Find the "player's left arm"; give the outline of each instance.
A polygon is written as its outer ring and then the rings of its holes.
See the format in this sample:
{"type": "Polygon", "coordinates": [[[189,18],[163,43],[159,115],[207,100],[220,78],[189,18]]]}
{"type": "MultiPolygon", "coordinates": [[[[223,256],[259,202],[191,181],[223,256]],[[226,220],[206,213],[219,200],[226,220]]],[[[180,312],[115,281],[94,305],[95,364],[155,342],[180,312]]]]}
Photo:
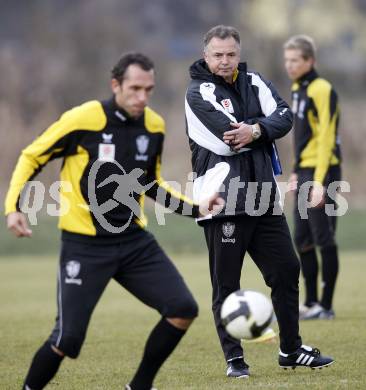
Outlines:
{"type": "Polygon", "coordinates": [[[202,217],[210,214],[215,215],[219,213],[224,208],[224,200],[215,194],[199,203],[195,203],[192,199],[177,190],[166,182],[161,175],[161,164],[162,142],[160,152],[156,157],[154,167],[148,173],[148,182],[154,182],[154,185],[146,191],[146,195],[153,199],[165,207],[171,209],[176,213],[194,218],[202,217]]]}
{"type": "Polygon", "coordinates": [[[193,200],[183,194],[168,184],[161,175],[161,162],[162,148],[163,140],[161,143],[160,152],[156,155],[154,163],[151,168],[147,173],[149,183],[154,182],[154,185],[146,191],[146,195],[153,199],[165,207],[172,209],[176,213],[185,215],[196,218],[199,216],[199,205],[194,203],[193,200]]]}
{"type": "Polygon", "coordinates": [[[336,138],[338,111],[338,101],[336,93],[328,82],[322,80],[319,84],[312,97],[315,108],[318,114],[318,120],[317,127],[318,135],[317,158],[314,174],[314,181],[320,184],[323,184],[328,170],[335,146],[336,138]]]}

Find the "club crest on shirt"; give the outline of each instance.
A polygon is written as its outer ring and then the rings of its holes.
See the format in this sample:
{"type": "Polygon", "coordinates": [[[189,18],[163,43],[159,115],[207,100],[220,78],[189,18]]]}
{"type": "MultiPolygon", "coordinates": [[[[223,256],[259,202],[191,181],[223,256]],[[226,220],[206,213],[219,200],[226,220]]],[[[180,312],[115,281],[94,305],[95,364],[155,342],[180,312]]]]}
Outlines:
{"type": "Polygon", "coordinates": [[[235,243],[236,239],[235,238],[231,238],[233,235],[235,231],[235,223],[231,222],[224,222],[222,226],[222,232],[224,236],[223,238],[222,236],[222,243],[235,243]]]}
{"type": "Polygon", "coordinates": [[[233,105],[230,99],[229,98],[227,99],[223,99],[221,102],[221,104],[228,113],[234,113],[234,110],[233,105]]]}
{"type": "Polygon", "coordinates": [[[145,135],[141,135],[136,138],[136,145],[138,152],[135,156],[135,160],[138,161],[147,161],[148,159],[148,155],[146,154],[149,144],[149,137],[145,135]]]}

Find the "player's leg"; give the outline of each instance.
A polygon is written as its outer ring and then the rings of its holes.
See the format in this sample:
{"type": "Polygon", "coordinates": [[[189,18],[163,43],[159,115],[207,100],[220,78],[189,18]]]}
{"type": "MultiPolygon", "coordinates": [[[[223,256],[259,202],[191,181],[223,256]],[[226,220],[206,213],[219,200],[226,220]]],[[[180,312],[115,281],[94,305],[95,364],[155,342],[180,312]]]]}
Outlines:
{"type": "Polygon", "coordinates": [[[34,357],[24,383],[24,389],[38,390],[43,389],[56,373],[64,357],[77,358],[85,337],[88,324],[93,310],[105,287],[115,271],[116,265],[108,261],[108,257],[115,253],[115,247],[97,246],[68,241],[63,241],[58,275],[57,290],[58,313],[54,330],[49,338],[37,352],[34,357]]]}
{"type": "Polygon", "coordinates": [[[246,247],[250,239],[255,224],[256,218],[250,217],[246,218],[236,217],[228,220],[212,220],[204,225],[205,236],[209,254],[210,275],[212,287],[212,309],[216,328],[224,355],[228,365],[227,375],[232,376],[248,376],[248,371],[243,364],[243,350],[240,341],[230,336],[226,331],[221,321],[220,313],[222,305],[226,297],[236,290],[240,289],[240,278],[246,247]],[[242,369],[234,369],[231,362],[240,363],[242,369]]]}
{"type": "MultiPolygon", "coordinates": [[[[309,318],[325,318],[329,319],[334,317],[334,313],[332,307],[334,293],[339,267],[339,263],[338,250],[335,236],[336,216],[328,216],[325,205],[318,208],[309,209],[309,219],[310,225],[315,242],[320,249],[322,261],[322,296],[320,302],[320,306],[310,314],[309,318]]],[[[326,180],[326,185],[334,181],[340,181],[340,172],[339,167],[332,167],[329,171],[326,180]]],[[[336,207],[334,199],[326,196],[326,205],[336,207]]]]}
{"type": "MultiPolygon", "coordinates": [[[[307,310],[318,302],[318,293],[317,289],[318,279],[318,261],[313,237],[308,218],[303,218],[299,210],[306,210],[308,199],[308,194],[297,191],[295,196],[294,211],[294,224],[295,228],[294,233],[294,239],[300,260],[302,273],[304,279],[305,289],[305,300],[300,312],[300,319],[304,315],[306,315],[307,310]]],[[[312,180],[312,173],[308,170],[300,170],[298,174],[298,183],[299,187],[308,181],[312,180]]],[[[307,211],[305,216],[308,216],[307,211]]]]}
{"type": "Polygon", "coordinates": [[[159,369],[178,344],[193,320],[198,315],[198,306],[179,272],[157,243],[152,235],[143,231],[130,243],[124,243],[122,250],[123,254],[118,271],[113,278],[140,300],[149,306],[158,310],[162,317],[147,339],[142,359],[136,372],[129,386],[134,390],[150,390],[154,379],[159,369]]]}
{"type": "Polygon", "coordinates": [[[261,216],[252,237],[252,239],[248,247],[248,252],[260,270],[266,283],[271,289],[271,296],[274,309],[278,322],[280,333],[280,347],[282,351],[287,353],[295,351],[301,344],[298,321],[299,317],[299,295],[298,284],[300,268],[300,264],[295,252],[286,220],[284,216],[261,216]]]}

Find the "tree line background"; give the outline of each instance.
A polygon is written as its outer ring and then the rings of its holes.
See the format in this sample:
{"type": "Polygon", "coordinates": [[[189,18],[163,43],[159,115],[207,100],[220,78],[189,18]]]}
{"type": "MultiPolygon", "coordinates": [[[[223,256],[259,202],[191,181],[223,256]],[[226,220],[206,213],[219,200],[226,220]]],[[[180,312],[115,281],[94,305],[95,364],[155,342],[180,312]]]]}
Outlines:
{"type": "MultiPolygon", "coordinates": [[[[111,93],[109,86],[110,70],[123,52],[134,50],[142,51],[152,57],[156,65],[157,83],[151,106],[166,118],[167,128],[163,167],[164,177],[185,183],[190,168],[190,157],[184,122],[184,96],[189,79],[188,68],[193,61],[201,57],[203,33],[216,24],[231,24],[240,31],[242,39],[242,59],[247,62],[249,67],[258,71],[273,82],[285,100],[290,101],[290,83],[283,68],[282,45],[291,34],[305,33],[311,35],[316,41],[318,48],[318,71],[334,84],[340,98],[341,110],[340,134],[343,146],[344,166],[344,179],[351,183],[351,193],[346,196],[353,208],[363,207],[366,183],[363,179],[366,175],[365,131],[366,41],[366,0],[224,0],[179,1],[159,0],[152,1],[132,0],[31,0],[0,0],[0,109],[1,163],[0,194],[3,200],[14,166],[21,149],[58,118],[62,112],[87,100],[108,98],[111,93]]],[[[285,167],[285,180],[292,164],[292,138],[290,134],[279,142],[281,157],[285,167]]],[[[56,179],[60,163],[51,163],[52,168],[40,177],[46,182],[56,179]]]]}

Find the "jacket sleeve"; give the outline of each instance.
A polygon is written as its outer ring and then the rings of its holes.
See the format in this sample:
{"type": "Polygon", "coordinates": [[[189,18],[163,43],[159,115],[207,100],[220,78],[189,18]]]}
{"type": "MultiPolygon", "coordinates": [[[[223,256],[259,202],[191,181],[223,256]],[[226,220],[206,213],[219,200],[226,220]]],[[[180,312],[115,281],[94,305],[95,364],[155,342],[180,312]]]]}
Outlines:
{"type": "Polygon", "coordinates": [[[71,138],[75,130],[86,128],[93,130],[98,130],[105,126],[105,117],[102,111],[100,103],[96,102],[89,102],[64,113],[59,120],[54,123],[49,127],[27,147],[23,150],[19,158],[11,179],[5,202],[5,215],[20,210],[19,203],[21,192],[27,182],[35,177],[49,161],[58,157],[62,157],[70,153],[71,138]]]}
{"type": "Polygon", "coordinates": [[[163,134],[162,137],[160,151],[157,155],[152,169],[147,172],[147,177],[148,183],[154,182],[153,186],[148,190],[147,190],[145,194],[165,207],[170,209],[179,214],[195,218],[199,218],[199,205],[195,203],[191,199],[169,185],[161,176],[161,160],[163,140],[163,134]]]}
{"type": "Polygon", "coordinates": [[[230,122],[237,122],[236,118],[225,110],[222,105],[217,102],[215,94],[215,84],[207,82],[191,84],[186,94],[185,105],[185,110],[187,130],[189,138],[202,147],[218,155],[229,156],[239,153],[234,151],[223,141],[223,133],[231,129],[230,122]]]}
{"type": "Polygon", "coordinates": [[[256,86],[258,91],[258,98],[263,116],[257,120],[263,130],[263,135],[266,141],[273,141],[286,135],[291,130],[293,117],[292,113],[288,105],[279,95],[271,82],[264,80],[258,73],[248,73],[251,77],[252,81],[252,85],[256,86]]]}

